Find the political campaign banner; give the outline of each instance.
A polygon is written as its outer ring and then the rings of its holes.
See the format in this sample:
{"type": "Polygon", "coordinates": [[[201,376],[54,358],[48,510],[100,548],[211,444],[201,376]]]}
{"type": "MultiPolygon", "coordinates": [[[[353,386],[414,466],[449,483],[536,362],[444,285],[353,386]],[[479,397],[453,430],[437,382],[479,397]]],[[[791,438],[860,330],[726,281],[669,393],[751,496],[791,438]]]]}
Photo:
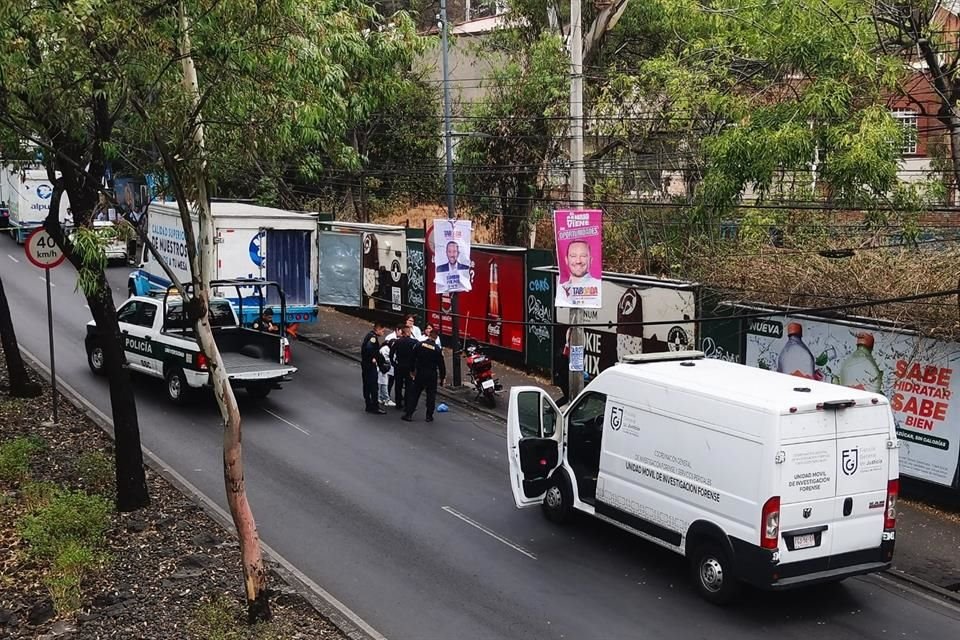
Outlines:
{"type": "Polygon", "coordinates": [[[557,210],[554,217],[559,275],[555,298],[555,307],[580,308],[601,308],[602,250],[602,210],[557,210]]]}
{"type": "Polygon", "coordinates": [[[472,222],[464,220],[438,219],[434,221],[432,233],[434,248],[434,280],[436,294],[443,294],[471,291],[472,287],[470,272],[472,263],[470,259],[472,222]]]}

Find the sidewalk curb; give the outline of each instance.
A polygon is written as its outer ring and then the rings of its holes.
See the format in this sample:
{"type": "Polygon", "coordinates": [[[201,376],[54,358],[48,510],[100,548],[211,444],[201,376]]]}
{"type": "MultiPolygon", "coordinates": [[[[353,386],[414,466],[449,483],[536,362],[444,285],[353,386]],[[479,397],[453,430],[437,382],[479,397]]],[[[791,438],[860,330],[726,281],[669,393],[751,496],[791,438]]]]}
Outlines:
{"type": "Polygon", "coordinates": [[[891,568],[884,572],[896,580],[900,580],[914,586],[931,592],[957,603],[960,603],[960,593],[954,592],[917,577],[913,576],[895,568],[891,568]]]}
{"type": "MultiPolygon", "coordinates": [[[[444,387],[439,387],[437,391],[438,395],[457,405],[505,424],[505,418],[495,412],[471,402],[454,394],[444,387]]],[[[318,338],[305,335],[299,335],[298,340],[359,363],[361,358],[353,353],[335,346],[329,344],[318,338]]]]}
{"type": "MultiPolygon", "coordinates": [[[[261,540],[261,547],[267,567],[290,589],[300,595],[344,634],[352,640],[388,640],[332,595],[318,585],[280,554],[261,540]]],[[[163,478],[190,500],[198,504],[207,516],[235,538],[236,532],[232,518],[225,510],[147,448],[141,445],[147,468],[163,478]]],[[[86,399],[57,375],[57,392],[98,426],[113,440],[114,434],[112,420],[86,399]]],[[[47,382],[50,382],[50,369],[28,350],[20,345],[20,351],[30,367],[47,382]]],[[[275,593],[279,589],[267,587],[275,593]]]]}

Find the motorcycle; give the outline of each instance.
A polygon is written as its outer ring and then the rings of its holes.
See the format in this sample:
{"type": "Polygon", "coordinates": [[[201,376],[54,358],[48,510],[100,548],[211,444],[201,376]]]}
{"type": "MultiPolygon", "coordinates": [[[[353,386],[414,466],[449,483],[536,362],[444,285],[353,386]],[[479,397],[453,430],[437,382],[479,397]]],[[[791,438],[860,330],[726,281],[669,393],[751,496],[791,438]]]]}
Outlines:
{"type": "Polygon", "coordinates": [[[475,400],[483,399],[490,408],[494,408],[496,404],[496,394],[502,391],[503,387],[498,378],[496,378],[492,368],[492,361],[480,349],[476,343],[466,345],[465,354],[467,371],[477,395],[475,400]]]}

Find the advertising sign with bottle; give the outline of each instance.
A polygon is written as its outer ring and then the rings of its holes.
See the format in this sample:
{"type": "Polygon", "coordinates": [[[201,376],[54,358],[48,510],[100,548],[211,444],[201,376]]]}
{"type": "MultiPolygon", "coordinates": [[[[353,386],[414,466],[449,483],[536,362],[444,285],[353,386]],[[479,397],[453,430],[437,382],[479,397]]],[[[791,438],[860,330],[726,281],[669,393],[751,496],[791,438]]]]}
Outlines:
{"type": "Polygon", "coordinates": [[[436,219],[432,228],[434,264],[435,270],[434,282],[437,294],[471,291],[471,242],[472,222],[467,220],[436,219]]]}
{"type": "Polygon", "coordinates": [[[559,275],[555,298],[555,307],[601,308],[602,250],[602,210],[557,210],[554,217],[559,275]]]}
{"type": "Polygon", "coordinates": [[[960,440],[960,405],[952,401],[955,390],[960,390],[960,379],[955,379],[954,370],[960,363],[960,344],[927,339],[866,324],[830,322],[803,317],[776,317],[747,320],[745,364],[789,374],[884,394],[891,402],[901,446],[900,469],[904,475],[943,485],[953,485],[956,481],[960,440]]]}
{"type": "MultiPolygon", "coordinates": [[[[523,353],[526,331],[524,323],[527,299],[524,291],[525,267],[523,250],[509,251],[496,251],[476,248],[471,253],[470,268],[464,272],[471,288],[458,294],[459,330],[462,339],[472,338],[484,343],[523,353]]],[[[427,287],[427,320],[437,326],[443,335],[450,335],[453,321],[452,310],[452,296],[448,293],[438,292],[438,287],[427,287]]]]}

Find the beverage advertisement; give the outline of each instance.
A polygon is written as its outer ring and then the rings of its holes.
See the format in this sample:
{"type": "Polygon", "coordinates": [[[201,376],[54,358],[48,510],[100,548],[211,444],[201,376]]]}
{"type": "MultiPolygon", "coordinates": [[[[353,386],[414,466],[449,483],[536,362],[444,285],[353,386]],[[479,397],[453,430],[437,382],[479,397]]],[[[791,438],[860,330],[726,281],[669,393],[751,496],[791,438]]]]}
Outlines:
{"type": "MultiPolygon", "coordinates": [[[[458,294],[460,336],[464,339],[471,338],[483,343],[523,353],[526,330],[524,323],[527,298],[522,285],[525,275],[524,250],[507,248],[496,250],[474,248],[471,254],[471,267],[466,273],[471,283],[470,291],[458,294]]],[[[452,296],[446,293],[438,293],[434,287],[430,287],[427,293],[428,321],[434,323],[444,335],[450,335],[452,327],[452,296]]]]}
{"type": "Polygon", "coordinates": [[[958,465],[957,445],[960,440],[960,409],[951,400],[955,391],[954,370],[960,363],[960,344],[937,341],[866,324],[830,322],[804,317],[776,317],[748,320],[745,355],[746,364],[806,378],[819,380],[884,394],[890,400],[901,444],[900,469],[904,475],[943,485],[955,485],[958,465]]]}
{"type": "Polygon", "coordinates": [[[555,307],[601,308],[602,250],[602,210],[557,210],[554,217],[557,256],[559,275],[555,298],[555,307]]]}
{"type": "Polygon", "coordinates": [[[436,219],[432,228],[432,235],[434,246],[435,288],[438,294],[471,291],[471,243],[472,221],[462,220],[436,219]]]}
{"type": "MultiPolygon", "coordinates": [[[[585,328],[584,369],[591,377],[622,360],[627,354],[652,353],[690,349],[695,342],[695,324],[688,321],[696,315],[695,285],[685,282],[647,278],[617,278],[609,275],[602,280],[604,306],[599,309],[586,309],[582,314],[584,324],[603,325],[585,328]],[[668,324],[648,324],[655,322],[668,324]]],[[[557,308],[557,322],[566,325],[571,324],[569,308],[557,308]]]]}

